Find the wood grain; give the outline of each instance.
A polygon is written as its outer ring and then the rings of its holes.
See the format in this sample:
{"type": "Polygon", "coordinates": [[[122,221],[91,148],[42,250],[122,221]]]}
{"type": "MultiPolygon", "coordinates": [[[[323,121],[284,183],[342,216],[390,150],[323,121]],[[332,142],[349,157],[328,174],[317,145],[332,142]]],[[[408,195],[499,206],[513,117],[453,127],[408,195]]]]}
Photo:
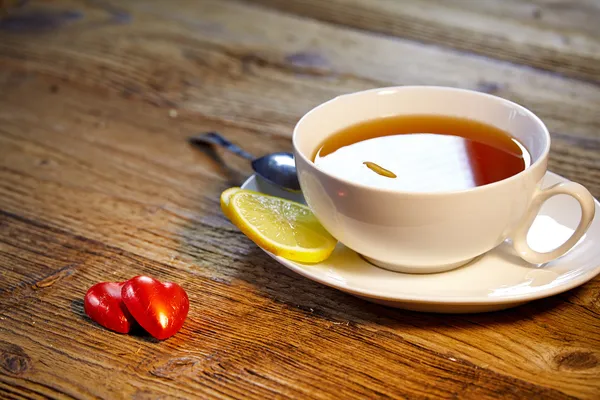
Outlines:
{"type": "MultiPolygon", "coordinates": [[[[32,72],[81,85],[90,85],[96,89],[116,91],[127,97],[139,98],[156,105],[206,115],[256,130],[289,137],[293,125],[302,114],[317,104],[339,94],[372,87],[401,84],[425,84],[448,85],[491,92],[523,104],[543,118],[552,132],[567,132],[571,142],[581,139],[571,155],[588,160],[587,151],[596,151],[587,144],[598,142],[600,96],[596,85],[538,72],[438,48],[374,37],[233,3],[203,1],[201,7],[193,7],[187,1],[189,12],[176,11],[162,2],[133,2],[127,13],[136,15],[136,24],[119,25],[100,29],[101,35],[86,29],[85,21],[73,23],[50,35],[39,35],[32,39],[30,35],[9,35],[0,45],[8,65],[20,64],[32,72]],[[54,44],[77,34],[77,40],[70,40],[68,49],[54,44]],[[406,58],[412,59],[410,64],[403,63],[406,58]],[[105,57],[107,47],[112,49],[105,57]]],[[[553,169],[569,178],[579,178],[573,170],[581,167],[552,165],[553,169]]],[[[598,164],[593,162],[584,168],[597,173],[598,164]]],[[[594,191],[597,179],[583,182],[594,191]]]]}
{"type": "Polygon", "coordinates": [[[338,94],[375,86],[422,83],[451,85],[496,93],[531,108],[545,120],[554,135],[550,169],[587,185],[596,197],[600,196],[600,88],[589,79],[568,78],[443,47],[379,36],[321,22],[233,1],[123,1],[116,8],[100,2],[33,2],[10,11],[11,24],[0,23],[0,393],[9,398],[540,398],[596,398],[600,390],[600,282],[597,278],[579,289],[515,309],[486,315],[444,316],[406,312],[370,304],[295,275],[267,257],[222,216],[217,198],[223,189],[240,183],[251,172],[246,162],[218,151],[212,155],[189,147],[184,138],[199,131],[218,130],[254,154],[290,149],[290,132],[296,120],[311,107],[338,94]],[[123,280],[140,273],[180,283],[191,297],[190,315],[181,333],[161,343],[141,334],[118,335],[100,328],[83,314],[82,296],[90,285],[101,280],[123,280]],[[32,14],[51,20],[45,27],[30,23],[32,14]]]}
{"type": "Polygon", "coordinates": [[[401,1],[381,0],[334,0],[330,1],[310,0],[245,0],[252,3],[259,4],[283,11],[349,27],[452,48],[529,66],[600,83],[600,48],[597,39],[600,34],[600,2],[593,0],[570,0],[554,1],[530,0],[405,0],[401,1]]]}

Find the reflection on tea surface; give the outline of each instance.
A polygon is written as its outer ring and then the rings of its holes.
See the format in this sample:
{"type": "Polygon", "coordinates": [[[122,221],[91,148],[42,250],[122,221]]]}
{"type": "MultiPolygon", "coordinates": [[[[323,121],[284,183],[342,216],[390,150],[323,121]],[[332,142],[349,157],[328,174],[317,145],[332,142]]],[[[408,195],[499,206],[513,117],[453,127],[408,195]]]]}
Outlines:
{"type": "Polygon", "coordinates": [[[375,187],[417,192],[455,191],[480,186],[508,178],[522,171],[530,165],[531,158],[524,146],[506,133],[496,128],[474,121],[458,118],[438,116],[402,116],[370,121],[352,126],[333,135],[322,144],[314,158],[315,164],[320,168],[340,178],[375,187]]]}

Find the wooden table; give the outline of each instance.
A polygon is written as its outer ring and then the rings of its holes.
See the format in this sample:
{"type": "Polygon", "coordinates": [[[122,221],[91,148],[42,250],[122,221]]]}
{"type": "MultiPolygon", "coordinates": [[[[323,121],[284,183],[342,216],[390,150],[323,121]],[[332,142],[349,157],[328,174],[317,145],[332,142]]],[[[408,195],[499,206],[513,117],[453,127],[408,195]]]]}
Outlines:
{"type": "Polygon", "coordinates": [[[217,158],[189,147],[185,138],[198,131],[217,130],[255,154],[291,149],[290,136],[295,122],[310,108],[341,93],[389,85],[422,84],[450,85],[493,93],[523,104],[544,119],[553,134],[551,170],[585,185],[600,198],[600,2],[596,0],[424,0],[302,0],[54,1],[5,1],[0,36],[0,397],[13,398],[300,398],[525,398],[600,398],[600,278],[564,294],[503,312],[456,316],[413,313],[371,304],[300,277],[271,260],[221,215],[218,198],[222,190],[241,183],[251,172],[247,163],[217,151],[217,158]],[[191,307],[187,323],[177,335],[161,343],[142,335],[118,335],[90,321],[83,311],[83,295],[94,282],[125,280],[139,273],[180,283],[190,295],[191,307]]]}

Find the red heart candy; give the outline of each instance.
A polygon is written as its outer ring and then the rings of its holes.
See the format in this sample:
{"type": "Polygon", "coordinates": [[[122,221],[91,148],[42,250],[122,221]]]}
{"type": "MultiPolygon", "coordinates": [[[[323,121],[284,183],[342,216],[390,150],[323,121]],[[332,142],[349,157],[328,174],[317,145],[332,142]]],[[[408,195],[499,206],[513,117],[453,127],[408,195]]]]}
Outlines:
{"type": "Polygon", "coordinates": [[[135,322],[132,316],[122,302],[122,298],[121,294],[124,283],[114,282],[102,282],[94,285],[87,291],[84,300],[84,309],[86,314],[93,320],[102,326],[111,330],[121,333],[128,333],[135,322]]]}
{"type": "Polygon", "coordinates": [[[174,283],[163,283],[153,278],[145,276],[137,276],[124,283],[121,293],[124,304],[138,323],[156,339],[165,339],[177,333],[183,325],[189,309],[189,301],[186,292],[178,285],[174,283]]]}

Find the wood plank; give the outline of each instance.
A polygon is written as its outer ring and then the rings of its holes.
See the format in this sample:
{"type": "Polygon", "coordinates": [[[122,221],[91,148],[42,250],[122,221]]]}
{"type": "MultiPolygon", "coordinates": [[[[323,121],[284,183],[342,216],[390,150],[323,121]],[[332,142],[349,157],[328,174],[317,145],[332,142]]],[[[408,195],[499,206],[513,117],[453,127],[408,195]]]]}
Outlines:
{"type": "MultiPolygon", "coordinates": [[[[278,392],[291,385],[297,398],[302,393],[319,393],[294,382],[328,374],[319,369],[306,372],[300,365],[310,355],[318,366],[339,368],[340,383],[344,372],[365,379],[361,393],[368,397],[424,394],[421,389],[434,390],[424,379],[431,374],[456,373],[455,360],[466,371],[447,379],[451,388],[438,394],[444,396],[468,382],[500,381],[502,393],[510,394],[509,386],[516,385],[515,397],[536,393],[552,398],[563,398],[562,393],[585,397],[597,390],[597,380],[588,379],[599,373],[593,348],[599,347],[596,295],[600,284],[597,279],[586,286],[588,291],[565,295],[568,303],[555,297],[523,308],[489,316],[452,317],[424,315],[386,309],[350,297],[297,276],[270,260],[219,214],[218,193],[229,184],[219,177],[219,166],[187,146],[184,140],[186,130],[215,128],[252,147],[262,134],[226,126],[199,116],[171,119],[167,112],[155,113],[155,106],[110,95],[105,97],[65,83],[56,94],[51,92],[45,79],[35,79],[9,94],[13,101],[6,106],[1,133],[0,208],[5,213],[2,226],[11,234],[0,234],[8,244],[5,259],[16,270],[28,268],[31,263],[48,264],[48,270],[32,275],[26,287],[13,280],[3,298],[11,322],[10,342],[53,359],[39,347],[39,336],[65,324],[85,338],[94,330],[94,340],[108,340],[94,348],[134,353],[141,344],[133,340],[127,349],[114,348],[113,338],[92,324],[74,324],[74,318],[82,318],[80,307],[74,316],[66,304],[78,300],[93,281],[123,278],[133,274],[146,273],[183,282],[200,307],[201,325],[192,325],[170,348],[170,352],[207,328],[214,337],[214,347],[238,349],[240,337],[234,336],[227,347],[219,337],[243,322],[235,318],[220,323],[215,314],[230,315],[231,301],[247,304],[248,296],[259,304],[248,305],[243,312],[247,332],[260,332],[266,320],[272,320],[273,333],[289,351],[274,357],[278,360],[295,359],[287,368],[272,360],[254,375],[244,372],[253,357],[264,357],[257,349],[238,367],[237,363],[216,374],[237,388],[239,375],[260,387],[270,382],[278,392]],[[72,263],[72,272],[53,285],[57,291],[34,291],[31,287],[72,263]],[[414,375],[415,363],[433,367],[415,381],[390,382],[379,377],[414,375]],[[361,340],[346,332],[333,337],[314,328],[315,320],[323,322],[323,330],[347,326],[359,333],[361,340]],[[579,357],[590,362],[582,368],[561,367],[560,361],[579,357]],[[311,343],[319,354],[295,354],[298,343],[311,343]],[[15,335],[33,321],[41,328],[20,340],[15,335]],[[282,308],[304,315],[301,329],[282,308]],[[37,103],[27,105],[18,93],[37,93],[37,103]],[[33,317],[40,312],[57,316],[63,324],[33,317]],[[356,354],[357,365],[349,370],[346,364],[345,354],[356,354]],[[48,310],[36,300],[39,293],[49,293],[48,310]],[[310,337],[320,338],[323,347],[336,342],[336,351],[318,347],[310,337]],[[70,295],[58,290],[60,282],[72,282],[70,295]],[[357,369],[366,365],[373,369],[365,376],[357,369]],[[564,331],[564,326],[580,326],[577,331],[564,331]],[[287,334],[273,327],[291,326],[287,334]],[[29,263],[10,263],[15,256],[29,263]],[[110,115],[108,128],[99,123],[110,115]],[[284,370],[285,376],[275,374],[277,385],[272,371],[284,370]],[[40,226],[32,232],[33,220],[40,226]],[[48,255],[56,262],[43,261],[48,255]],[[216,294],[214,286],[224,287],[216,294]]],[[[100,367],[80,359],[83,342],[57,362],[79,362],[84,372],[100,367]]],[[[69,382],[60,381],[59,388],[79,398],[94,395],[71,387],[69,382]]],[[[173,378],[179,386],[207,384],[194,373],[191,384],[182,377],[173,378]]],[[[494,397],[476,384],[468,395],[473,398],[494,397]]],[[[47,374],[39,378],[45,385],[54,380],[53,369],[35,365],[47,374]]],[[[172,368],[186,362],[168,357],[166,349],[162,360],[172,368]]],[[[115,380],[121,364],[116,365],[106,378],[115,380]]],[[[357,395],[359,388],[350,386],[347,396],[357,395]]],[[[277,136],[265,149],[279,147],[277,136]]],[[[60,337],[51,342],[65,351],[60,337]]],[[[267,393],[255,388],[258,398],[267,393]]]]}
{"type": "Polygon", "coordinates": [[[486,315],[447,317],[406,312],[369,304],[293,274],[264,255],[221,215],[217,197],[224,188],[238,184],[250,171],[247,163],[217,151],[222,163],[186,145],[185,136],[203,130],[219,130],[255,154],[290,148],[289,135],[295,121],[313,105],[343,92],[392,83],[423,82],[444,83],[496,92],[527,105],[547,120],[555,133],[552,169],[587,184],[596,196],[600,195],[597,106],[600,98],[596,85],[441,49],[370,35],[236,3],[179,1],[175,5],[149,1],[120,3],[130,20],[102,25],[108,11],[73,2],[45,7],[82,7],[85,17],[45,32],[0,33],[0,260],[3,272],[0,291],[0,391],[23,397],[177,397],[268,398],[395,397],[528,398],[593,398],[600,389],[599,279],[574,291],[513,310],[486,315]],[[181,283],[193,299],[190,317],[181,333],[161,344],[140,336],[117,336],[90,322],[83,314],[81,299],[87,287],[98,280],[123,279],[140,272],[181,283]],[[412,55],[416,63],[406,66],[398,61],[412,55]],[[378,52],[379,60],[364,56],[367,49],[378,52]]]}
{"type": "Polygon", "coordinates": [[[287,1],[267,0],[244,0],[250,3],[262,5],[289,13],[354,28],[456,49],[563,74],[572,77],[600,83],[600,44],[597,39],[600,35],[600,2],[593,0],[566,0],[549,2],[541,0],[407,0],[400,1],[386,0],[291,0],[287,1]]]}
{"type": "MultiPolygon", "coordinates": [[[[42,395],[56,396],[60,393],[75,398],[140,396],[150,387],[152,396],[165,395],[171,397],[207,396],[257,398],[280,397],[329,398],[337,396],[379,398],[402,396],[433,396],[448,397],[458,393],[471,398],[505,398],[538,397],[563,399],[571,397],[542,383],[535,384],[494,371],[498,366],[470,363],[459,350],[462,345],[477,353],[479,344],[491,352],[490,346],[473,339],[473,335],[503,338],[502,323],[510,320],[515,335],[541,330],[535,321],[519,320],[519,312],[501,314],[492,319],[488,316],[455,317],[450,321],[445,317],[398,311],[368,304],[290,274],[278,266],[273,266],[291,290],[283,301],[274,302],[250,282],[223,282],[200,277],[190,280],[186,271],[10,214],[2,213],[2,225],[13,232],[10,238],[20,256],[34,261],[40,257],[39,252],[19,247],[23,239],[37,239],[47,254],[69,255],[75,259],[84,253],[87,261],[77,267],[72,275],[31,293],[27,297],[13,298],[0,311],[2,322],[2,351],[19,361],[3,365],[0,384],[8,389],[18,385],[16,378],[26,379],[28,389],[42,395]],[[81,301],[85,288],[107,277],[107,269],[112,280],[126,279],[131,273],[141,273],[181,282],[193,298],[189,319],[181,332],[168,342],[157,342],[144,337],[110,333],[92,323],[83,313],[81,301]],[[315,304],[297,304],[298,294],[307,287],[321,293],[315,304]],[[431,342],[424,346],[423,338],[413,340],[414,331],[430,331],[431,342]],[[470,344],[462,343],[465,338],[453,339],[464,330],[469,332],[470,344]],[[340,315],[350,319],[345,323],[335,318],[340,315]],[[335,304],[333,311],[320,302],[335,304]]],[[[557,303],[538,312],[549,325],[572,312],[557,303]]],[[[580,374],[570,390],[585,397],[596,385],[580,374]]],[[[255,262],[269,263],[267,255],[257,255],[247,262],[252,271],[255,262]]],[[[571,346],[586,345],[584,335],[573,339],[571,346]]],[[[579,373],[562,370],[560,376],[579,373]]],[[[567,358],[580,353],[567,353],[559,356],[567,358]]],[[[520,346],[513,343],[507,350],[513,351],[520,346]]],[[[537,357],[534,347],[529,347],[530,355],[537,357]]],[[[535,308],[529,307],[525,315],[531,315],[535,308]]],[[[581,357],[595,357],[585,352],[581,357]]]]}
{"type": "Polygon", "coordinates": [[[6,35],[0,43],[0,62],[14,70],[4,80],[19,82],[14,76],[27,71],[104,91],[118,92],[127,97],[140,98],[157,106],[176,109],[183,113],[206,115],[255,130],[289,137],[293,126],[303,113],[319,103],[339,94],[373,87],[401,84],[423,84],[448,85],[491,92],[522,104],[538,114],[556,135],[553,156],[565,148],[560,163],[551,159],[551,169],[569,178],[582,180],[599,197],[598,181],[599,167],[595,149],[600,138],[600,122],[597,111],[600,106],[600,93],[595,85],[439,48],[368,35],[234,3],[203,1],[198,8],[195,2],[184,1],[177,7],[171,7],[162,2],[127,3],[127,12],[135,17],[136,23],[96,28],[94,14],[89,28],[85,20],[64,26],[48,35],[6,35]],[[68,49],[60,45],[66,38],[70,39],[68,49]],[[119,44],[106,55],[112,43],[119,44]],[[584,167],[578,163],[586,159],[584,167]]]}

